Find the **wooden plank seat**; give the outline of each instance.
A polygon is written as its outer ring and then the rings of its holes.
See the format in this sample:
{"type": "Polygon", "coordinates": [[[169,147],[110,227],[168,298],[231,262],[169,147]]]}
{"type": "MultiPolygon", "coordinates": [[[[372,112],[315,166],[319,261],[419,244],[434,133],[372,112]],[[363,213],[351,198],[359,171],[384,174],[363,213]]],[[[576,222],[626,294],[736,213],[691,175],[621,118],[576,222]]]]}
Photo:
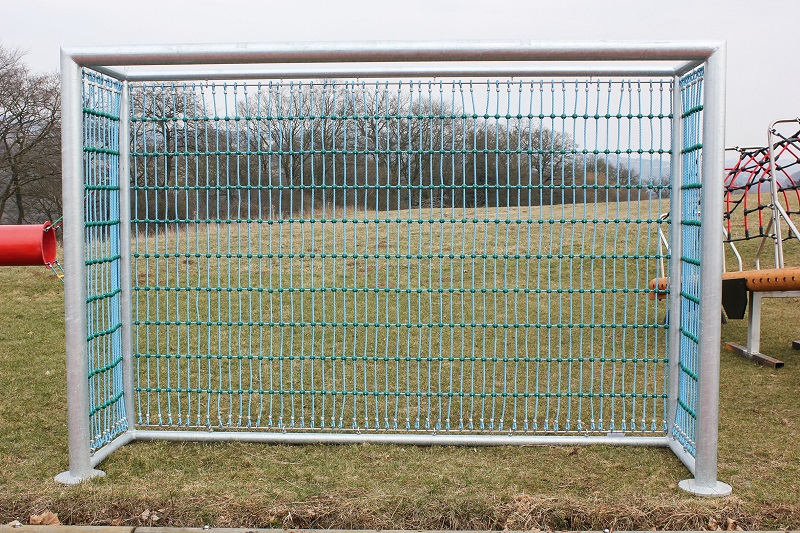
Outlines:
{"type": "MultiPolygon", "coordinates": [[[[726,272],[722,274],[722,305],[725,311],[725,316],[730,319],[744,319],[749,304],[751,308],[748,327],[748,343],[747,347],[732,343],[725,343],[728,349],[759,364],[779,368],[783,366],[783,362],[760,353],[760,323],[761,293],[784,293],[788,291],[800,291],[800,267],[726,272]]],[[[649,283],[650,299],[665,299],[669,292],[669,277],[653,278],[649,283]]],[[[794,296],[787,293],[774,296],[794,296]]]]}
{"type": "MultiPolygon", "coordinates": [[[[726,272],[722,275],[723,282],[730,280],[743,280],[745,289],[749,291],[758,292],[800,290],[800,267],[790,267],[792,268],[769,269],[726,272]]],[[[653,291],[649,295],[651,300],[657,298],[661,300],[667,297],[669,286],[669,277],[661,277],[652,279],[649,283],[649,288],[653,291]]]]}

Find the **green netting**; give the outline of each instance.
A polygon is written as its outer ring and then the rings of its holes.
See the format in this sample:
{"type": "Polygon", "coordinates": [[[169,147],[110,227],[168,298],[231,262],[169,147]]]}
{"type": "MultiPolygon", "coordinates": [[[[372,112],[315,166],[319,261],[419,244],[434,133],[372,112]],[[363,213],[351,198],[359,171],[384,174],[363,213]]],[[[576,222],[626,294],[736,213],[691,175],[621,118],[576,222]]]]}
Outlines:
{"type": "Polygon", "coordinates": [[[84,207],[86,248],[87,312],[87,325],[89,400],[90,450],[98,449],[126,430],[128,425],[123,401],[120,298],[121,291],[120,274],[119,139],[119,116],[121,83],[88,70],[83,70],[83,140],[85,192],[84,207]]]}
{"type": "Polygon", "coordinates": [[[133,296],[136,409],[139,427],[156,426],[302,430],[604,433],[614,431],[663,434],[666,429],[666,331],[664,303],[649,298],[648,281],[659,274],[658,228],[668,210],[672,80],[572,80],[203,83],[132,84],[133,296]]]}
{"type": "Polygon", "coordinates": [[[680,386],[676,418],[671,433],[692,456],[696,454],[696,430],[697,414],[701,325],[700,314],[700,284],[702,248],[701,233],[701,205],[700,198],[702,177],[700,171],[702,148],[702,126],[703,108],[702,89],[705,69],[701,67],[680,79],[683,126],[683,144],[681,152],[682,180],[680,193],[682,214],[679,223],[682,238],[680,286],[679,295],[681,303],[680,328],[680,386]]]}

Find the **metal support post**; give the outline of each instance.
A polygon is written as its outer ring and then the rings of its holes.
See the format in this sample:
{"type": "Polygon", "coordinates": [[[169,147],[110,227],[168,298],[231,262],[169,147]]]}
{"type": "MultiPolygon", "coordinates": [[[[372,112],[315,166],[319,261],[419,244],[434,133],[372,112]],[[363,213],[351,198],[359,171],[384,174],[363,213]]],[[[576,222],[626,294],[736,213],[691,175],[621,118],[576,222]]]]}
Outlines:
{"type": "MultiPolygon", "coordinates": [[[[775,171],[775,167],[776,163],[772,136],[776,123],[772,123],[768,129],[767,135],[769,159],[769,179],[772,204],[771,208],[775,234],[774,241],[774,246],[775,268],[784,268],[784,263],[782,242],[781,219],[778,209],[779,204],[778,189],[778,184],[775,171]]],[[[748,350],[749,348],[749,338],[748,340],[748,350]]]]}
{"type": "Polygon", "coordinates": [[[748,324],[747,341],[747,351],[751,354],[760,353],[760,334],[761,320],[762,296],[760,292],[750,291],[749,296],[748,324]]]}
{"type": "Polygon", "coordinates": [[[732,352],[760,365],[778,369],[784,367],[784,362],[760,352],[760,332],[762,308],[762,301],[766,298],[800,298],[800,291],[790,291],[769,291],[765,292],[755,291],[748,291],[748,300],[749,304],[748,315],[748,323],[747,342],[745,346],[730,342],[726,343],[726,348],[732,352]]]}
{"type": "Polygon", "coordinates": [[[61,59],[62,110],[62,172],[64,225],[63,223],[65,270],[65,300],[68,430],[69,454],[69,470],[55,476],[55,481],[66,484],[74,484],[99,475],[104,475],[101,471],[92,469],[90,453],[87,327],[84,222],[83,132],[82,115],[82,89],[81,68],[62,50],[61,59]]]}
{"type": "Polygon", "coordinates": [[[703,152],[701,171],[702,189],[701,193],[702,221],[701,241],[703,250],[700,286],[701,301],[700,305],[701,325],[697,420],[696,455],[694,478],[680,482],[680,487],[685,491],[704,496],[717,496],[730,494],[731,486],[717,480],[717,463],[721,324],[720,317],[720,305],[722,294],[723,251],[719,244],[723,215],[724,145],[725,127],[725,73],[726,51],[723,43],[709,57],[705,65],[704,123],[702,140],[703,152]]]}
{"type": "Polygon", "coordinates": [[[681,193],[682,173],[681,148],[683,135],[682,131],[680,77],[676,75],[673,79],[672,109],[673,117],[671,132],[671,152],[670,165],[671,183],[670,208],[670,231],[669,286],[670,294],[668,312],[668,353],[667,428],[668,437],[672,436],[672,428],[676,421],[677,407],[679,395],[680,369],[680,316],[681,266],[682,234],[680,226],[682,211],[681,193]]]}
{"type": "Polygon", "coordinates": [[[761,292],[757,291],[748,291],[748,312],[747,316],[748,322],[747,341],[745,346],[731,342],[725,344],[726,349],[760,365],[775,368],[780,368],[784,366],[783,361],[778,360],[767,355],[760,353],[760,334],[762,303],[763,298],[774,293],[761,292]]]}
{"type": "Polygon", "coordinates": [[[131,249],[131,198],[130,153],[130,90],[128,81],[123,80],[119,116],[119,181],[120,227],[121,316],[123,391],[124,405],[128,431],[134,430],[134,370],[132,350],[133,344],[131,249]]]}

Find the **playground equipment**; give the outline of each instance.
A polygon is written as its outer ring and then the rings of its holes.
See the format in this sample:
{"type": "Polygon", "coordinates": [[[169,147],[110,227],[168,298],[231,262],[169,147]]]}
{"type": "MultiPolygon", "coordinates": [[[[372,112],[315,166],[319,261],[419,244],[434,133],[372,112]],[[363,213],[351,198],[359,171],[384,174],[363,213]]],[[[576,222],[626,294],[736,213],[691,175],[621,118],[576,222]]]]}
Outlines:
{"type": "Polygon", "coordinates": [[[717,479],[717,436],[723,193],[721,181],[701,178],[723,174],[724,45],[717,43],[378,43],[370,42],[73,49],[62,51],[64,185],[70,468],[56,479],[71,484],[99,474],[95,467],[126,442],[149,439],[307,443],[381,442],[431,445],[590,444],[669,446],[693,474],[680,487],[704,495],[727,494],[731,488],[717,479]],[[649,298],[648,281],[668,258],[674,293],[665,325],[663,304],[649,298]],[[672,227],[667,242],[681,254],[659,253],[658,226],[672,227]]]}
{"type": "Polygon", "coordinates": [[[63,272],[56,256],[56,238],[55,231],[57,227],[48,222],[37,225],[0,225],[0,266],[45,266],[49,268],[63,281],[63,272]]]}
{"type": "MultiPolygon", "coordinates": [[[[782,367],[784,363],[760,352],[761,302],[763,298],[800,297],[800,267],[785,267],[783,247],[785,241],[800,238],[791,216],[800,212],[800,131],[785,136],[776,129],[777,125],[800,124],[800,119],[775,121],[768,129],[768,143],[767,147],[728,148],[740,155],[732,167],[726,169],[724,226],[723,239],[736,261],[738,270],[724,272],[722,276],[722,304],[728,319],[743,319],[749,306],[747,343],[744,347],[731,342],[725,344],[728,349],[759,364],[776,368],[782,367]],[[740,245],[749,241],[756,241],[759,245],[752,251],[752,268],[745,270],[740,245]],[[773,249],[774,268],[761,268],[763,251],[770,241],[773,249]],[[757,216],[756,224],[752,219],[757,216]]],[[[651,298],[665,299],[669,291],[669,278],[664,275],[665,267],[660,263],[661,276],[650,281],[651,298]]],[[[661,241],[668,250],[668,244],[660,228],[661,241]]]]}
{"type": "MultiPolygon", "coordinates": [[[[800,268],[788,268],[749,270],[725,272],[722,276],[722,304],[728,319],[743,319],[749,303],[750,307],[748,330],[748,349],[733,343],[726,343],[727,348],[759,364],[780,369],[785,363],[758,351],[760,328],[760,299],[767,297],[800,297],[800,268]]],[[[651,298],[665,299],[669,291],[669,278],[661,277],[651,280],[649,287],[653,292],[651,298]]]]}
{"type": "Polygon", "coordinates": [[[800,123],[798,119],[775,121],[768,129],[767,147],[731,149],[739,154],[736,164],[727,170],[725,182],[725,241],[735,258],[739,272],[727,272],[726,278],[732,280],[743,278],[747,281],[723,281],[723,302],[728,318],[742,319],[747,306],[748,331],[746,346],[726,342],[727,348],[760,364],[780,368],[784,363],[760,352],[760,334],[762,298],[800,297],[800,279],[797,268],[787,268],[784,259],[784,243],[789,240],[800,240],[800,235],[791,215],[800,213],[800,130],[796,129],[800,123]],[[753,252],[755,270],[743,272],[741,245],[748,241],[758,242],[758,247],[753,252]],[[762,269],[763,252],[769,247],[772,243],[774,269],[762,269]],[[793,129],[791,134],[782,133],[779,128],[791,125],[793,129]]]}

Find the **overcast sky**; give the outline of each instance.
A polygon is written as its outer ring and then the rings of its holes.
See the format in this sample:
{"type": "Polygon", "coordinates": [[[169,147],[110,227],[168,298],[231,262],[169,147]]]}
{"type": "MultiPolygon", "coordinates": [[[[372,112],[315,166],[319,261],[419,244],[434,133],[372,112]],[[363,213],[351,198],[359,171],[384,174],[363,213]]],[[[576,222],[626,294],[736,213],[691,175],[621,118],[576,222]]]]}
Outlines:
{"type": "Polygon", "coordinates": [[[518,39],[551,40],[722,40],[728,41],[727,146],[766,145],[766,129],[773,120],[800,116],[800,60],[795,52],[800,16],[800,0],[676,0],[662,1],[640,0],[404,0],[387,2],[380,0],[190,0],[138,0],[131,2],[72,0],[2,0],[0,11],[0,45],[27,50],[26,62],[35,71],[57,71],[60,46],[186,43],[300,41],[518,39]]]}

